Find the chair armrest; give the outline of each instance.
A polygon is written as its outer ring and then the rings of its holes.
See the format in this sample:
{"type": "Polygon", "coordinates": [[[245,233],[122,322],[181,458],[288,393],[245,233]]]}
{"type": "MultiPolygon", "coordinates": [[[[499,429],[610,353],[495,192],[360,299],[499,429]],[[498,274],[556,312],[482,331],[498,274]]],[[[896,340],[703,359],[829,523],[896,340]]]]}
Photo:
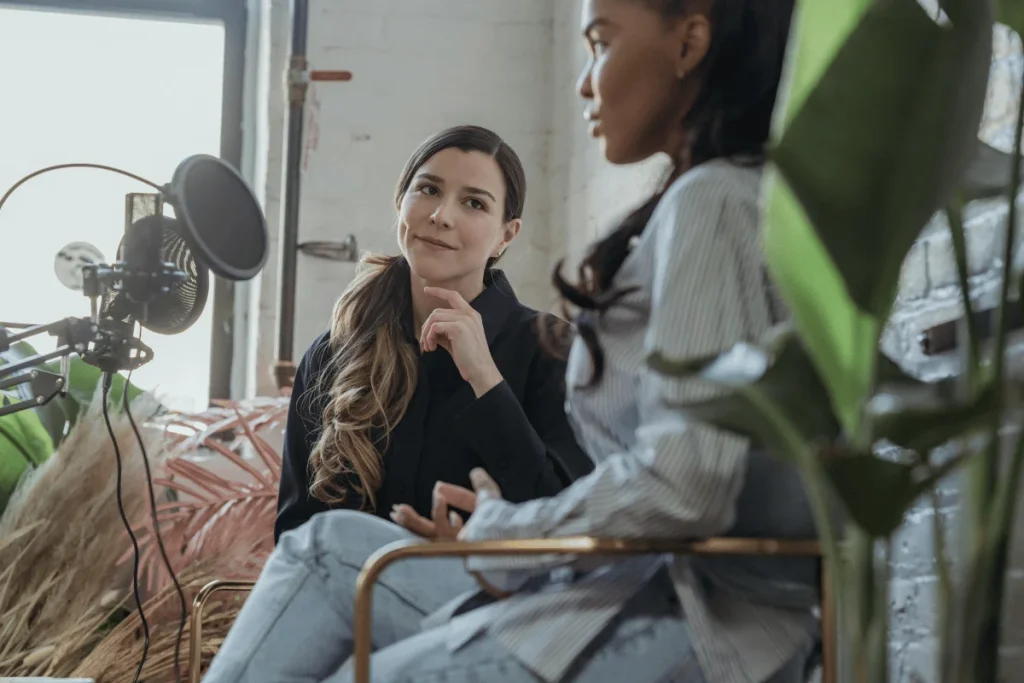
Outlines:
{"type": "Polygon", "coordinates": [[[470,542],[429,542],[418,540],[408,540],[392,543],[375,552],[366,562],[357,579],[355,601],[354,626],[354,663],[355,683],[369,683],[372,617],[372,589],[385,568],[396,561],[409,558],[490,556],[515,554],[522,555],[571,554],[598,556],[679,554],[696,555],[756,555],[821,556],[821,547],[817,540],[752,539],[740,538],[715,538],[688,541],[640,539],[636,540],[583,537],[520,539],[470,542]]]}
{"type": "Polygon", "coordinates": [[[207,603],[214,594],[221,591],[240,592],[250,592],[256,583],[252,581],[215,580],[205,585],[195,596],[190,621],[189,648],[189,683],[200,683],[202,625],[203,612],[207,603]]]}

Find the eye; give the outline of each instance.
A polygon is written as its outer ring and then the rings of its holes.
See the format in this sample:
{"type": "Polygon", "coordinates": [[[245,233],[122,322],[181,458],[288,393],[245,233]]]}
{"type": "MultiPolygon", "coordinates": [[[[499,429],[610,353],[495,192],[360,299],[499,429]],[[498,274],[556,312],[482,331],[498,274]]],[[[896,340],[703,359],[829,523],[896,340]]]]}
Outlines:
{"type": "Polygon", "coordinates": [[[423,194],[430,196],[434,196],[439,194],[439,191],[437,187],[429,183],[422,183],[416,187],[416,191],[423,194]]]}
{"type": "Polygon", "coordinates": [[[469,197],[465,202],[466,205],[475,210],[483,211],[487,211],[487,205],[482,201],[473,197],[469,197]]]}

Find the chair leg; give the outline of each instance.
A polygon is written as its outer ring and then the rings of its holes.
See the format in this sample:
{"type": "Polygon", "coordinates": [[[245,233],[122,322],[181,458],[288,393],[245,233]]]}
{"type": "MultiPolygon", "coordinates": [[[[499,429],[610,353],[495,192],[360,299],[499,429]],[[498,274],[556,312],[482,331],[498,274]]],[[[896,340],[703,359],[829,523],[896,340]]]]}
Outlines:
{"type": "Polygon", "coordinates": [[[220,591],[243,592],[251,591],[254,585],[253,581],[238,581],[216,580],[207,584],[198,592],[193,601],[193,606],[190,618],[189,651],[189,683],[201,683],[201,655],[202,621],[204,608],[214,593],[220,591]]]}
{"type": "Polygon", "coordinates": [[[836,617],[833,593],[831,587],[828,564],[825,560],[821,562],[821,627],[822,649],[822,683],[836,683],[836,617]]]}

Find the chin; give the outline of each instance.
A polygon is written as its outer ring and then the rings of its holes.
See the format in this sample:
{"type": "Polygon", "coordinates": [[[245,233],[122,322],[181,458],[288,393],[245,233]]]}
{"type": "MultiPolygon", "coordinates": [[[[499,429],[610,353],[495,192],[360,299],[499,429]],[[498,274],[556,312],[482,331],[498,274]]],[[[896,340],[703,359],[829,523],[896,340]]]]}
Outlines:
{"type": "Polygon", "coordinates": [[[602,136],[600,139],[601,148],[603,155],[608,162],[615,165],[629,164],[636,160],[632,155],[628,153],[628,146],[624,146],[620,144],[616,144],[616,141],[610,140],[606,137],[602,136]]]}
{"type": "Polygon", "coordinates": [[[447,264],[441,263],[439,259],[433,258],[429,255],[418,254],[414,256],[407,256],[411,272],[416,276],[421,279],[428,282],[443,282],[452,278],[452,271],[451,264],[447,264]]]}
{"type": "Polygon", "coordinates": [[[641,137],[631,136],[613,136],[601,135],[600,142],[603,155],[608,162],[614,165],[626,165],[641,162],[658,153],[658,145],[650,144],[641,137]]]}

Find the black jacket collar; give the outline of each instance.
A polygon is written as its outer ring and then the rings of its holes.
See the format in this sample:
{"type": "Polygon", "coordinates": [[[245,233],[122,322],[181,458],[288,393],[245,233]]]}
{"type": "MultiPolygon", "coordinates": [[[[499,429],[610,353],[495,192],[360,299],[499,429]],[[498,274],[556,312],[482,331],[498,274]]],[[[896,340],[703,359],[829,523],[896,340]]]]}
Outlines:
{"type": "MultiPolygon", "coordinates": [[[[488,347],[492,345],[512,313],[522,307],[507,277],[501,269],[490,269],[485,275],[485,288],[470,304],[481,316],[488,347]]],[[[416,337],[413,320],[413,313],[411,303],[405,317],[404,326],[406,334],[410,341],[415,343],[416,337]]]]}

